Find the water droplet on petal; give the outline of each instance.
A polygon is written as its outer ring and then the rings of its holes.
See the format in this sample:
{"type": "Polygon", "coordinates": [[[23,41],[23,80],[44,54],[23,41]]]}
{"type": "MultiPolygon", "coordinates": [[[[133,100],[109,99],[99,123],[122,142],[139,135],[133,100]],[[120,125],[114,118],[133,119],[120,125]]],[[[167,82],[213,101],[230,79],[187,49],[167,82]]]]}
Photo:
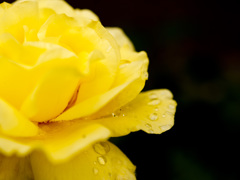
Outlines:
{"type": "Polygon", "coordinates": [[[145,71],[144,73],[143,71],[142,78],[144,80],[148,79],[148,75],[149,77],[148,72],[145,71]]]}
{"type": "Polygon", "coordinates": [[[102,156],[98,156],[100,157],[97,157],[97,160],[100,165],[105,165],[107,160],[106,159],[106,158],[102,156]]]}
{"type": "Polygon", "coordinates": [[[153,121],[157,120],[158,118],[158,114],[156,113],[152,113],[149,115],[149,119],[153,121]]]}
{"type": "Polygon", "coordinates": [[[148,105],[157,105],[161,102],[160,101],[159,99],[155,99],[151,100],[149,103],[148,101],[148,105]]]}
{"type": "Polygon", "coordinates": [[[148,128],[152,128],[151,124],[148,123],[144,125],[147,127],[148,128]]]}
{"type": "Polygon", "coordinates": [[[164,118],[167,116],[164,114],[161,116],[164,118]]]}
{"type": "Polygon", "coordinates": [[[163,131],[169,130],[171,127],[171,125],[166,125],[158,127],[163,131]]]}
{"type": "Polygon", "coordinates": [[[172,110],[176,107],[172,104],[170,104],[169,107],[169,109],[173,109],[172,110]]]}
{"type": "Polygon", "coordinates": [[[101,155],[105,155],[106,154],[110,151],[110,147],[108,143],[106,142],[97,142],[99,143],[95,143],[93,146],[94,151],[99,154],[101,155]]]}
{"type": "Polygon", "coordinates": [[[116,117],[118,116],[114,113],[112,113],[112,117],[116,117]]]}
{"type": "Polygon", "coordinates": [[[157,107],[153,110],[158,111],[159,111],[159,108],[157,107]]]}
{"type": "Polygon", "coordinates": [[[171,116],[175,115],[174,114],[174,113],[168,111],[165,113],[171,116]]]}
{"type": "Polygon", "coordinates": [[[149,99],[153,100],[154,99],[158,99],[158,97],[155,93],[151,93],[149,96],[149,99]]]}
{"type": "Polygon", "coordinates": [[[117,159],[113,159],[114,163],[117,165],[122,165],[123,164],[122,160],[115,158],[117,159]]]}
{"type": "Polygon", "coordinates": [[[97,168],[93,168],[93,172],[96,176],[98,174],[99,170],[97,168]]]}
{"type": "Polygon", "coordinates": [[[151,128],[150,130],[149,128],[148,133],[153,134],[154,134],[154,132],[151,128]]]}

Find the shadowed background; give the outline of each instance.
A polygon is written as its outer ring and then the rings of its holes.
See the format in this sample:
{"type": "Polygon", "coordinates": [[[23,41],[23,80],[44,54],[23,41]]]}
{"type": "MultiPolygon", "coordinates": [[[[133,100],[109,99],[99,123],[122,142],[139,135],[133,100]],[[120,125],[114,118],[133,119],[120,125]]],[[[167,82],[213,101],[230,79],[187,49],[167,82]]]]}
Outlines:
{"type": "Polygon", "coordinates": [[[123,0],[119,1],[107,0],[87,0],[83,1],[73,0],[66,1],[76,8],[90,9],[98,15],[104,26],[116,26],[121,27],[133,42],[137,51],[143,50],[147,52],[150,60],[149,71],[149,77],[144,90],[164,88],[170,89],[174,95],[174,99],[178,102],[174,128],[160,135],[150,135],[140,131],[124,137],[111,139],[131,160],[137,167],[137,180],[144,180],[159,179],[166,180],[237,180],[239,168],[238,158],[239,148],[239,141],[238,134],[240,127],[240,48],[239,6],[234,1],[210,2],[184,0],[180,1],[171,0],[167,1],[145,0],[123,0]]]}
{"type": "Polygon", "coordinates": [[[237,135],[240,128],[240,34],[239,20],[240,16],[237,4],[231,1],[220,2],[186,1],[164,1],[142,0],[134,1],[124,0],[118,1],[102,0],[72,1],[67,1],[75,7],[91,9],[98,15],[104,26],[120,26],[134,43],[137,51],[145,50],[148,54],[150,60],[149,71],[149,77],[144,90],[163,88],[171,89],[178,104],[174,128],[160,135],[150,135],[143,132],[133,133],[125,137],[111,140],[137,165],[137,180],[161,179],[166,180],[237,180],[239,145],[237,135]]]}
{"type": "Polygon", "coordinates": [[[217,2],[189,1],[185,0],[179,1],[163,1],[143,0],[133,1],[125,0],[117,1],[103,0],[68,1],[70,4],[81,9],[86,8],[93,10],[99,17],[104,26],[120,26],[134,43],[137,51],[145,50],[148,54],[150,60],[149,71],[149,77],[144,90],[163,88],[171,89],[178,104],[174,128],[160,135],[150,135],[143,132],[133,133],[125,137],[112,140],[132,161],[137,167],[137,180],[161,179],[166,180],[237,180],[239,145],[237,135],[240,125],[240,33],[239,20],[240,16],[238,6],[233,1],[217,2]]]}

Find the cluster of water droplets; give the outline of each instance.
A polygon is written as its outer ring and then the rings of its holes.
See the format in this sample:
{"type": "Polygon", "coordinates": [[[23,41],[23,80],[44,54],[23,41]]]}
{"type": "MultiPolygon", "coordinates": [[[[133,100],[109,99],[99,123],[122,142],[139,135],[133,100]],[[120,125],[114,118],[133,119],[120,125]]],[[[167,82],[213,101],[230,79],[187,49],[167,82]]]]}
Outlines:
{"type": "MultiPolygon", "coordinates": [[[[149,114],[148,119],[151,121],[155,121],[159,120],[160,116],[163,118],[167,118],[165,117],[169,115],[172,116],[173,116],[175,111],[175,105],[173,104],[169,104],[165,113],[159,113],[159,104],[160,104],[162,99],[159,98],[159,95],[153,92],[149,94],[149,100],[148,104],[149,106],[153,106],[153,112],[149,114]]],[[[164,97],[164,99],[169,99],[173,98],[170,96],[172,95],[167,92],[164,91],[160,93],[161,97],[164,97]]],[[[152,125],[149,123],[145,124],[145,125],[148,129],[149,134],[150,133],[154,133],[154,131],[152,125]]],[[[165,125],[167,126],[160,126],[159,128],[161,132],[166,130],[170,128],[170,125],[165,125]]]]}
{"type": "MultiPolygon", "coordinates": [[[[107,157],[106,157],[110,150],[110,147],[108,143],[106,142],[98,142],[93,145],[93,149],[97,154],[98,155],[96,159],[97,160],[93,162],[94,166],[92,171],[95,176],[96,174],[96,176],[100,173],[101,169],[99,169],[107,164],[107,157]]],[[[108,175],[111,180],[114,176],[116,180],[125,180],[126,178],[119,174],[118,175],[114,175],[110,172],[109,171],[108,175]]],[[[112,160],[114,165],[118,166],[122,166],[122,164],[123,164],[121,160],[117,158],[113,158],[112,160]]],[[[112,167],[110,168],[114,168],[116,167],[112,167]]]]}
{"type": "Polygon", "coordinates": [[[116,117],[122,117],[120,116],[124,117],[126,116],[125,112],[124,114],[121,108],[117,111],[115,112],[114,112],[110,115],[113,115],[111,116],[115,118],[116,117]]]}
{"type": "Polygon", "coordinates": [[[96,160],[95,162],[94,160],[94,165],[95,165],[93,169],[93,172],[96,176],[99,172],[99,170],[96,166],[97,164],[101,166],[103,166],[107,163],[106,154],[110,151],[110,147],[108,143],[106,142],[97,142],[99,143],[95,143],[93,146],[94,151],[98,154],[98,156],[96,160]]]}

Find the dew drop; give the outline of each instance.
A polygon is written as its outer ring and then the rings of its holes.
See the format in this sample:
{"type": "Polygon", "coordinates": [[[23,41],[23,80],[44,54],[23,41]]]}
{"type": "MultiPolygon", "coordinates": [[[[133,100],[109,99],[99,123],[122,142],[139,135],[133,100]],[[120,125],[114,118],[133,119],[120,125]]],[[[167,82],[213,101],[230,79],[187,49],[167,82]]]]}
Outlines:
{"type": "Polygon", "coordinates": [[[148,130],[149,135],[150,134],[154,134],[154,132],[151,128],[150,130],[148,130]]]}
{"type": "Polygon", "coordinates": [[[153,100],[154,99],[158,99],[158,97],[155,93],[151,93],[149,96],[149,99],[153,100]]]}
{"type": "Polygon", "coordinates": [[[159,111],[159,108],[157,107],[153,110],[158,111],[159,111]]]}
{"type": "Polygon", "coordinates": [[[147,127],[148,128],[152,128],[151,124],[148,123],[144,125],[147,127]]]}
{"type": "Polygon", "coordinates": [[[148,79],[148,75],[149,77],[148,72],[145,71],[144,73],[143,71],[142,78],[144,80],[148,79]]]}
{"type": "Polygon", "coordinates": [[[175,107],[174,105],[170,104],[168,107],[170,107],[168,108],[173,110],[175,107]]]}
{"type": "Polygon", "coordinates": [[[112,113],[112,117],[116,117],[118,116],[114,113],[112,113]]]}
{"type": "Polygon", "coordinates": [[[96,176],[98,174],[99,170],[97,168],[93,168],[93,172],[96,176]]]}
{"type": "Polygon", "coordinates": [[[159,99],[155,99],[151,100],[149,103],[148,101],[148,105],[157,105],[161,102],[160,101],[159,99]]]}
{"type": "Polygon", "coordinates": [[[149,119],[153,121],[157,120],[158,118],[158,114],[156,113],[152,113],[149,115],[149,119]]]}
{"type": "Polygon", "coordinates": [[[105,155],[106,154],[110,151],[110,147],[108,143],[106,142],[97,142],[99,143],[95,143],[93,146],[94,151],[99,154],[101,155],[105,155]]]}
{"type": "Polygon", "coordinates": [[[106,158],[102,156],[98,156],[100,157],[97,157],[97,160],[100,165],[105,165],[107,160],[106,159],[106,158]]]}
{"type": "Polygon", "coordinates": [[[121,159],[115,158],[113,160],[114,163],[112,164],[120,165],[124,164],[123,163],[121,159]]]}
{"type": "Polygon", "coordinates": [[[165,113],[171,116],[175,115],[174,114],[174,113],[168,111],[165,113]]]}
{"type": "Polygon", "coordinates": [[[169,130],[171,127],[171,125],[166,125],[158,127],[163,131],[169,130]]]}
{"type": "Polygon", "coordinates": [[[164,114],[161,116],[164,118],[167,116],[164,114]]]}

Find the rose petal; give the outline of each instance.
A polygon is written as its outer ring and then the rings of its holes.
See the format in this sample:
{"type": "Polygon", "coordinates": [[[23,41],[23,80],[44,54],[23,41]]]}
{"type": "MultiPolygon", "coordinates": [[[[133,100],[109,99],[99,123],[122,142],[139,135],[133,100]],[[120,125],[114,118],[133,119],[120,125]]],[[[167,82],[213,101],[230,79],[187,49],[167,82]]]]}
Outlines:
{"type": "Polygon", "coordinates": [[[24,99],[28,94],[30,89],[31,89],[32,83],[34,83],[34,79],[29,78],[28,74],[29,75],[25,68],[22,67],[10,60],[3,57],[0,57],[0,70],[1,74],[0,79],[0,97],[3,98],[9,103],[16,108],[19,108],[24,99]],[[28,78],[28,82],[24,80],[28,78]]]}
{"type": "Polygon", "coordinates": [[[38,127],[35,125],[25,117],[17,110],[9,104],[3,100],[1,98],[0,101],[0,132],[3,134],[11,136],[24,137],[32,136],[37,135],[38,131],[38,127]]]}
{"type": "Polygon", "coordinates": [[[83,17],[89,19],[96,21],[99,21],[99,19],[97,15],[95,13],[88,9],[80,9],[82,10],[78,9],[75,9],[75,13],[76,13],[75,15],[76,19],[82,20],[83,17]]]}
{"type": "Polygon", "coordinates": [[[97,22],[93,21],[87,26],[94,30],[94,34],[92,31],[88,30],[88,33],[85,33],[89,40],[90,38],[92,42],[95,46],[95,50],[99,51],[103,54],[104,58],[95,63],[91,68],[92,72],[89,81],[85,82],[86,83],[81,84],[81,89],[80,87],[76,103],[78,103],[90,97],[92,97],[96,95],[100,95],[101,93],[105,92],[110,89],[114,81],[117,74],[119,64],[120,60],[120,54],[119,49],[116,42],[109,32],[102,26],[100,22],[97,22]],[[104,86],[103,84],[104,81],[104,86]]]}
{"type": "Polygon", "coordinates": [[[73,16],[74,14],[74,10],[68,3],[63,0],[37,0],[38,4],[39,4],[39,8],[47,8],[52,9],[58,14],[65,14],[69,16],[73,16]]]}
{"type": "Polygon", "coordinates": [[[93,115],[90,117],[95,118],[96,118],[108,115],[115,111],[129,102],[131,102],[140,92],[143,88],[145,84],[148,64],[148,60],[146,54],[143,52],[139,53],[135,53],[137,54],[137,58],[133,58],[133,62],[123,66],[119,71],[118,77],[115,81],[114,85],[117,86],[125,82],[131,82],[104,106],[97,112],[93,115]]]}
{"type": "Polygon", "coordinates": [[[130,40],[126,35],[121,28],[115,27],[107,27],[106,29],[109,31],[117,42],[120,48],[124,46],[129,46],[127,47],[131,50],[134,50],[134,46],[130,40]]]}
{"type": "Polygon", "coordinates": [[[172,95],[170,91],[166,90],[152,90],[139,94],[135,99],[125,106],[124,106],[118,111],[111,115],[113,116],[95,120],[93,121],[99,123],[105,126],[111,130],[114,136],[122,136],[134,131],[142,130],[148,133],[154,133],[159,134],[169,129],[173,126],[174,122],[174,116],[176,108],[176,102],[172,99],[172,95]]]}
{"type": "Polygon", "coordinates": [[[26,26],[32,29],[38,27],[38,21],[36,21],[36,18],[38,13],[38,9],[37,2],[35,1],[23,1],[25,2],[16,1],[15,5],[12,6],[5,10],[4,14],[0,17],[0,32],[1,34],[6,32],[12,34],[20,43],[24,42],[24,26],[26,26]]]}
{"type": "Polygon", "coordinates": [[[23,158],[15,157],[17,156],[7,157],[0,154],[0,179],[5,180],[29,180],[33,179],[33,173],[32,175],[31,165],[28,157],[23,158]]]}
{"type": "MultiPolygon", "coordinates": [[[[52,121],[66,120],[70,120],[90,116],[92,117],[90,119],[94,118],[98,118],[102,116],[108,115],[118,109],[122,106],[134,99],[144,86],[146,79],[145,75],[147,72],[148,60],[145,52],[138,53],[134,53],[132,58],[132,62],[119,69],[117,78],[116,78],[112,89],[103,94],[98,95],[87,99],[84,101],[77,103],[73,106],[64,112],[59,116],[52,121]]],[[[95,89],[95,85],[94,88],[89,89],[88,93],[91,94],[92,90],[90,89],[95,89]]],[[[100,85],[102,85],[102,82],[106,83],[106,80],[102,80],[100,85]]]]}
{"type": "Polygon", "coordinates": [[[33,151],[38,150],[45,153],[49,160],[53,163],[57,163],[61,162],[66,161],[77,153],[84,149],[95,142],[98,141],[104,140],[110,137],[110,131],[106,128],[101,125],[97,124],[86,124],[79,121],[74,121],[68,122],[58,122],[54,123],[40,124],[41,133],[37,136],[29,138],[10,138],[6,136],[0,136],[0,145],[1,152],[7,156],[11,156],[16,154],[20,157],[25,156],[33,151]]]}
{"type": "Polygon", "coordinates": [[[48,161],[44,154],[38,152],[34,152],[31,156],[32,169],[36,180],[56,179],[61,180],[76,180],[80,179],[85,180],[111,179],[123,179],[134,180],[136,179],[134,173],[135,167],[123,153],[115,146],[109,142],[105,142],[98,143],[78,154],[75,157],[64,163],[58,164],[53,164],[48,161]]]}
{"type": "Polygon", "coordinates": [[[56,118],[51,121],[61,121],[78,119],[79,118],[88,116],[96,112],[114,97],[122,90],[130,84],[132,82],[127,82],[101,95],[95,96],[84,101],[78,104],[76,104],[70,108],[65,111],[60,115],[56,118]]]}
{"type": "Polygon", "coordinates": [[[56,68],[48,72],[43,78],[39,80],[36,87],[24,102],[21,108],[21,112],[29,118],[34,121],[42,122],[47,121],[59,115],[66,108],[72,97],[76,89],[78,88],[81,75],[79,73],[77,69],[69,67],[70,68],[56,68]]]}

